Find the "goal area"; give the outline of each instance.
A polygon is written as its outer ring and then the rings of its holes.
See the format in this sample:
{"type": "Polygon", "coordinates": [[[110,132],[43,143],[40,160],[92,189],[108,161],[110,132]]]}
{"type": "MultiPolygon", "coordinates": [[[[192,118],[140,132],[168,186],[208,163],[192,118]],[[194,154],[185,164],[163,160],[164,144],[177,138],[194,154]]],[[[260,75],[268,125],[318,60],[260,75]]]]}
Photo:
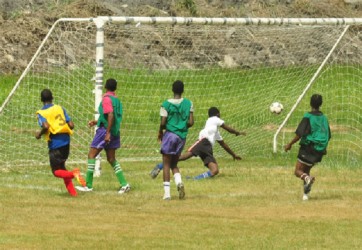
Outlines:
{"type": "MultiPolygon", "coordinates": [[[[295,130],[304,113],[310,111],[309,101],[312,94],[318,93],[323,96],[322,112],[328,116],[332,133],[327,155],[323,160],[326,164],[356,166],[361,161],[362,143],[362,33],[362,18],[295,19],[291,18],[199,18],[167,17],[98,17],[94,18],[64,18],[56,21],[10,93],[0,104],[0,167],[39,165],[49,165],[46,142],[35,139],[35,131],[41,129],[37,123],[35,112],[41,108],[40,91],[48,87],[53,93],[54,103],[63,106],[74,122],[75,127],[71,142],[71,151],[68,163],[80,164],[86,162],[88,150],[95,131],[87,127],[87,122],[97,116],[96,108],[99,104],[104,90],[103,84],[107,78],[115,78],[118,82],[117,94],[123,103],[123,121],[121,127],[122,148],[116,152],[120,161],[133,160],[161,160],[157,138],[160,118],[159,111],[162,101],[172,97],[172,83],[176,80],[182,80],[185,84],[184,96],[193,102],[195,109],[195,124],[189,131],[186,148],[194,143],[208,116],[206,111],[213,106],[218,107],[225,123],[248,135],[236,137],[221,129],[222,137],[233,150],[244,158],[266,159],[296,157],[298,146],[294,146],[290,153],[283,152],[283,146],[294,137],[295,130]],[[284,105],[283,113],[276,115],[271,113],[268,106],[276,100],[284,105]]],[[[231,157],[216,144],[214,150],[216,157],[231,157]]]]}

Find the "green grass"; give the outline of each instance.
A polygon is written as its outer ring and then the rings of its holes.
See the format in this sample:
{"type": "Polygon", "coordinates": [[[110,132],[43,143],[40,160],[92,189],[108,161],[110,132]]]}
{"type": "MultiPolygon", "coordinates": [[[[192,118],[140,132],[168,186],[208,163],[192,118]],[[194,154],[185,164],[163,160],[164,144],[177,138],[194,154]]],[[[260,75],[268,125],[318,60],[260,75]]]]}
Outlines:
{"type": "MultiPolygon", "coordinates": [[[[309,202],[303,202],[301,181],[293,176],[297,145],[287,154],[271,154],[271,138],[274,132],[264,126],[277,126],[283,119],[301,91],[293,88],[303,88],[306,82],[299,82],[305,69],[284,69],[291,73],[278,89],[273,81],[284,77],[284,70],[263,69],[252,72],[245,70],[213,70],[213,76],[208,69],[196,71],[163,71],[145,72],[141,70],[129,73],[106,71],[122,83],[119,93],[124,104],[125,112],[122,134],[123,147],[116,154],[132,187],[131,193],[121,196],[117,195],[118,184],[110,166],[104,164],[102,176],[94,181],[95,192],[82,194],[75,198],[69,197],[61,180],[53,177],[48,167],[0,166],[0,247],[6,249],[236,249],[361,249],[362,193],[360,159],[360,134],[361,130],[359,84],[340,85],[333,68],[320,77],[310,92],[321,92],[325,98],[324,109],[335,127],[328,154],[311,172],[317,178],[309,202]],[[238,138],[224,134],[224,138],[233,149],[245,158],[237,162],[218,156],[221,169],[220,177],[201,181],[186,181],[184,176],[199,174],[205,170],[199,160],[185,162],[180,164],[186,187],[186,200],[179,202],[173,182],[172,191],[173,200],[169,202],[162,201],[163,190],[161,177],[153,181],[148,175],[155,162],[131,162],[124,159],[131,156],[142,156],[161,157],[155,151],[159,146],[156,141],[159,104],[170,95],[170,83],[174,80],[175,74],[191,85],[184,95],[193,100],[197,111],[196,122],[190,133],[188,144],[193,143],[206,117],[206,111],[209,106],[218,106],[222,111],[223,118],[230,124],[248,133],[246,137],[238,138]],[[283,103],[286,109],[280,116],[273,116],[266,110],[271,101],[277,99],[283,103]],[[356,104],[345,107],[349,100],[356,104]],[[147,108],[139,109],[146,106],[142,100],[147,99],[147,108]],[[270,79],[268,83],[262,82],[265,78],[270,79]],[[204,95],[206,88],[209,95],[204,95]]],[[[27,77],[26,83],[14,98],[14,112],[0,118],[3,123],[1,141],[2,145],[6,145],[0,152],[3,159],[12,152],[19,153],[14,158],[48,162],[45,143],[34,140],[32,129],[37,126],[32,113],[41,106],[39,95],[41,88],[50,86],[55,94],[55,99],[66,106],[76,123],[77,129],[72,141],[71,157],[85,161],[91,134],[84,124],[93,114],[91,75],[83,72],[74,72],[71,76],[49,76],[42,78],[34,74],[27,77]],[[22,128],[18,128],[17,118],[26,115],[28,124],[22,128]],[[19,145],[5,144],[8,140],[14,142],[17,135],[22,140],[19,145]],[[80,99],[83,109],[79,109],[80,99]],[[75,92],[67,93],[71,88],[75,92]]],[[[292,138],[295,127],[308,107],[307,96],[290,119],[283,137],[286,142],[292,138]]],[[[4,100],[16,81],[16,77],[1,76],[0,102],[4,100]]],[[[352,78],[359,74],[357,69],[340,69],[337,74],[346,73],[345,82],[357,82],[352,78]]],[[[79,167],[85,172],[87,166],[70,164],[68,168],[79,167]]],[[[221,147],[215,146],[215,150],[218,155],[221,147]]]]}
{"type": "Polygon", "coordinates": [[[14,75],[4,75],[0,76],[0,85],[1,89],[0,94],[0,104],[1,106],[4,100],[5,100],[17,81],[18,77],[14,75]]]}
{"type": "MultiPolygon", "coordinates": [[[[317,65],[306,67],[292,67],[249,69],[223,69],[209,68],[190,70],[157,70],[135,69],[131,70],[106,68],[104,78],[114,77],[121,83],[117,92],[123,103],[124,112],[121,130],[123,146],[120,156],[124,158],[144,158],[153,159],[160,156],[156,151],[159,147],[156,138],[157,129],[159,125],[159,108],[162,101],[172,96],[170,84],[176,79],[182,79],[185,83],[185,96],[193,101],[195,108],[195,125],[190,129],[186,147],[190,146],[196,139],[207,117],[207,109],[212,106],[217,106],[221,111],[222,118],[231,126],[248,134],[244,137],[236,137],[227,133],[223,133],[224,138],[235,151],[247,158],[262,158],[267,159],[271,157],[273,136],[277,128],[282,122],[317,69],[317,65]],[[268,110],[270,103],[276,100],[281,101],[286,109],[279,116],[273,115],[268,110]]],[[[95,70],[88,64],[73,70],[58,69],[47,74],[29,73],[24,80],[4,112],[0,115],[0,140],[18,142],[11,144],[0,144],[0,151],[4,154],[0,161],[9,166],[10,159],[20,164],[36,160],[47,164],[46,151],[43,142],[34,140],[34,131],[38,128],[34,116],[35,111],[40,108],[39,94],[42,88],[51,88],[55,97],[54,102],[65,107],[76,125],[72,143],[72,151],[70,161],[84,160],[93,132],[85,125],[94,116],[94,82],[90,81],[95,70]],[[33,153],[27,155],[17,149],[21,146],[25,151],[33,153]]],[[[328,148],[328,156],[325,160],[332,165],[358,166],[361,159],[361,113],[360,84],[358,80],[359,68],[346,65],[328,65],[323,71],[292,115],[278,138],[278,150],[282,154],[282,147],[294,137],[294,132],[304,113],[310,110],[309,98],[312,93],[322,93],[324,100],[322,111],[328,116],[332,129],[332,139],[328,148]]],[[[229,156],[219,147],[215,147],[215,154],[219,157],[229,156]]],[[[4,77],[6,83],[1,101],[6,97],[5,92],[11,89],[11,83],[4,77]]],[[[17,81],[14,77],[12,85],[17,81]]]]}
{"type": "MultiPolygon", "coordinates": [[[[302,201],[302,182],[293,175],[294,161],[285,162],[281,166],[277,161],[251,160],[234,161],[230,160],[219,160],[221,174],[215,178],[199,181],[185,181],[185,175],[195,175],[205,170],[199,160],[191,160],[180,164],[186,190],[186,200],[178,201],[175,185],[171,183],[172,201],[162,201],[163,189],[161,176],[154,180],[147,176],[155,162],[124,162],[120,159],[126,177],[133,187],[132,191],[122,197],[117,194],[118,185],[110,166],[104,164],[102,176],[94,180],[94,191],[90,193],[79,193],[78,197],[70,197],[67,193],[61,179],[54,178],[48,167],[24,168],[0,168],[0,202],[1,206],[0,243],[2,249],[249,249],[361,249],[362,245],[362,209],[361,204],[362,200],[361,169],[339,168],[330,168],[326,165],[321,164],[312,169],[312,174],[317,177],[309,201],[302,201]]],[[[77,166],[82,168],[84,173],[85,166],[77,166]]]]}

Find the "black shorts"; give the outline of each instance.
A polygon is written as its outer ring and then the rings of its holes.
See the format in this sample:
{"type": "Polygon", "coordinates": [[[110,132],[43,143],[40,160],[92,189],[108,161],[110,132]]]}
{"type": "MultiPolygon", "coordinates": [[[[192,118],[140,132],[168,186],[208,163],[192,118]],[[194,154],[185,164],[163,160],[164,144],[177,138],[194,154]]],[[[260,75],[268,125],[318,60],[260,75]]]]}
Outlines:
{"type": "Polygon", "coordinates": [[[316,151],[313,147],[313,145],[301,145],[299,150],[298,157],[297,157],[300,162],[305,164],[308,166],[312,166],[317,163],[320,162],[325,154],[325,152],[320,152],[316,151]]]}
{"type": "Polygon", "coordinates": [[[195,156],[199,156],[202,160],[205,166],[207,167],[210,162],[217,163],[216,160],[213,155],[213,148],[210,142],[210,141],[205,138],[203,139],[198,141],[192,146],[187,150],[192,153],[195,156]]]}
{"type": "Polygon", "coordinates": [[[55,149],[49,150],[49,155],[50,165],[52,169],[53,173],[56,170],[60,169],[64,169],[65,171],[65,163],[68,158],[69,154],[69,143],[68,145],[55,149]]]}

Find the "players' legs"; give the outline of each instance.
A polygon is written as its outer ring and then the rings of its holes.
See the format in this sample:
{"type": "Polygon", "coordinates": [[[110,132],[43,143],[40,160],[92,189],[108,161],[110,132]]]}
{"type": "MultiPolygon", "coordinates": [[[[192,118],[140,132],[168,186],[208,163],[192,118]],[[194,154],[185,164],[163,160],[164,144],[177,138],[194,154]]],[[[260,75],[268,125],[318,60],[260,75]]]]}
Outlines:
{"type": "Polygon", "coordinates": [[[202,152],[204,153],[200,154],[200,157],[204,163],[205,166],[208,167],[209,170],[194,177],[193,179],[195,180],[199,180],[215,176],[219,173],[218,165],[215,158],[213,156],[212,151],[207,151],[209,152],[202,152]]]}
{"type": "MultiPolygon", "coordinates": [[[[158,163],[152,170],[150,173],[150,175],[153,179],[157,177],[159,173],[163,168],[163,163],[158,163]]],[[[194,156],[191,152],[187,152],[185,153],[180,156],[178,161],[184,161],[194,156]]]]}
{"type": "Polygon", "coordinates": [[[73,196],[76,196],[77,194],[73,184],[72,179],[74,178],[74,174],[70,171],[67,171],[64,166],[64,164],[63,164],[59,166],[52,166],[52,171],[54,176],[58,178],[62,178],[64,182],[66,188],[69,194],[73,196]]]}
{"type": "Polygon", "coordinates": [[[303,200],[307,200],[309,199],[308,195],[311,190],[312,184],[314,183],[315,179],[315,178],[310,176],[310,171],[313,166],[313,164],[305,162],[301,161],[303,160],[298,159],[297,164],[296,162],[295,173],[296,177],[300,178],[303,182],[303,192],[304,190],[303,196],[303,200]]]}
{"type": "Polygon", "coordinates": [[[119,162],[117,161],[115,157],[115,153],[116,149],[112,148],[108,148],[110,149],[106,149],[107,160],[110,164],[114,170],[115,175],[116,175],[121,187],[125,187],[129,184],[128,183],[125,178],[119,162]]]}
{"type": "Polygon", "coordinates": [[[86,179],[86,186],[88,189],[92,189],[93,187],[93,176],[95,168],[96,157],[102,150],[102,148],[95,148],[91,147],[88,154],[87,166],[86,179]]]}
{"type": "Polygon", "coordinates": [[[208,167],[211,173],[211,177],[212,177],[218,174],[219,172],[218,166],[217,163],[213,162],[210,162],[208,165],[208,167]]]}
{"type": "Polygon", "coordinates": [[[303,181],[304,175],[305,177],[304,167],[303,162],[302,164],[299,160],[298,162],[297,160],[294,173],[296,177],[301,178],[303,181]],[[303,175],[303,179],[302,177],[303,175]]]}
{"type": "Polygon", "coordinates": [[[183,154],[179,157],[178,161],[185,161],[194,156],[192,152],[187,152],[183,154]]]}
{"type": "Polygon", "coordinates": [[[179,199],[184,199],[185,195],[185,192],[184,185],[182,182],[181,174],[178,167],[177,168],[177,164],[179,160],[179,155],[174,155],[171,157],[171,161],[170,165],[174,178],[178,193],[179,193],[179,199]]]}
{"type": "Polygon", "coordinates": [[[314,164],[306,163],[298,159],[298,161],[296,163],[294,174],[299,178],[303,180],[304,181],[308,181],[309,178],[311,178],[310,175],[310,171],[313,165],[314,164]]]}
{"type": "Polygon", "coordinates": [[[52,171],[53,175],[58,178],[62,178],[67,189],[69,194],[73,196],[77,195],[76,191],[72,182],[73,177],[74,179],[74,174],[70,171],[66,170],[65,163],[69,155],[69,145],[60,148],[49,150],[49,156],[50,164],[52,171]]]}
{"type": "Polygon", "coordinates": [[[163,178],[164,194],[163,199],[170,199],[171,195],[170,194],[170,179],[171,159],[171,155],[163,154],[163,178]]]}

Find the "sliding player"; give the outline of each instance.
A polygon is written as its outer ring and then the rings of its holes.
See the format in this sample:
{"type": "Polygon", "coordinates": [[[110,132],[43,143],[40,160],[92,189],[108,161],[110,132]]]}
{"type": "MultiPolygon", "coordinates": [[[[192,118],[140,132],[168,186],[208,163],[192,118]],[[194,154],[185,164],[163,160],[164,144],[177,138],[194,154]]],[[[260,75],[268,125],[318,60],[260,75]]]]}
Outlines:
{"type": "MultiPolygon", "coordinates": [[[[216,141],[222,146],[224,150],[232,156],[234,160],[241,160],[240,156],[236,155],[224,141],[219,132],[218,128],[220,127],[232,134],[234,134],[237,136],[242,135],[246,135],[246,133],[237,131],[225,124],[225,122],[220,118],[220,114],[219,110],[215,107],[211,107],[208,111],[209,118],[207,120],[204,128],[200,132],[198,141],[188,149],[188,151],[180,156],[179,161],[184,161],[194,156],[199,156],[205,165],[209,170],[192,178],[198,180],[215,176],[219,173],[218,165],[216,160],[213,155],[213,147],[216,141]]],[[[163,167],[163,163],[160,163],[152,170],[150,174],[152,178],[156,178],[158,174],[163,167]]]]}

